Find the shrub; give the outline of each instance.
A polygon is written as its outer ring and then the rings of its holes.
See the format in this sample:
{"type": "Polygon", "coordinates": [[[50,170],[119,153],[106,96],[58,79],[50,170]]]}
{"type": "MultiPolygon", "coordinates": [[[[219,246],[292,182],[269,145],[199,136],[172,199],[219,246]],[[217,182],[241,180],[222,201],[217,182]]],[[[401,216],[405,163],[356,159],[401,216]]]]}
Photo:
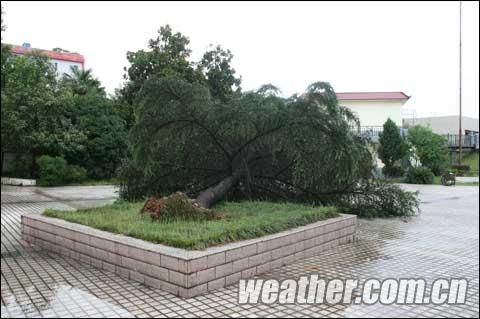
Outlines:
{"type": "Polygon", "coordinates": [[[16,154],[14,158],[12,170],[10,174],[12,177],[23,178],[31,179],[32,178],[34,179],[36,176],[32,174],[32,156],[29,154],[16,154]]]}
{"type": "Polygon", "coordinates": [[[419,205],[418,192],[407,192],[397,185],[392,184],[385,181],[378,180],[378,181],[364,183],[360,186],[356,193],[352,193],[342,198],[343,199],[339,206],[342,212],[355,214],[361,217],[371,218],[396,216],[398,217],[415,215],[419,210],[419,205]],[[369,196],[358,196],[361,193],[369,194],[369,196]]]}
{"type": "Polygon", "coordinates": [[[68,183],[79,183],[84,182],[87,178],[87,170],[84,168],[77,165],[68,165],[65,180],[68,183]]]}
{"type": "MultiPolygon", "coordinates": [[[[383,131],[380,135],[379,142],[379,146],[378,153],[379,157],[385,165],[386,169],[386,172],[393,173],[399,173],[398,169],[393,167],[396,165],[395,163],[407,155],[408,150],[408,146],[400,134],[400,131],[397,125],[390,119],[388,119],[383,126],[383,131]]],[[[385,174],[391,177],[399,177],[397,176],[390,176],[389,174],[385,174]]]]}
{"type": "Polygon", "coordinates": [[[61,157],[53,157],[46,155],[42,155],[36,161],[39,168],[39,176],[38,185],[43,186],[56,186],[65,184],[68,171],[68,165],[65,159],[61,157]]]}
{"type": "Polygon", "coordinates": [[[83,168],[79,166],[75,165],[69,165],[65,159],[61,157],[53,157],[46,155],[44,155],[39,157],[36,161],[39,168],[39,176],[38,185],[43,186],[57,186],[64,185],[70,183],[79,183],[85,181],[87,176],[87,171],[83,168]]]}
{"type": "Polygon", "coordinates": [[[144,199],[146,194],[151,195],[147,190],[148,188],[148,183],[145,182],[146,179],[143,172],[140,167],[136,167],[132,161],[128,159],[124,159],[120,166],[117,170],[117,174],[116,176],[118,180],[120,185],[119,189],[120,197],[129,201],[136,201],[144,199]]]}
{"type": "Polygon", "coordinates": [[[442,174],[449,165],[449,153],[446,139],[440,135],[436,134],[429,128],[421,126],[414,126],[408,130],[408,139],[410,142],[416,149],[417,154],[423,166],[427,167],[437,176],[442,174]]]}
{"type": "Polygon", "coordinates": [[[434,175],[432,171],[428,168],[426,167],[413,167],[408,170],[406,178],[406,182],[410,184],[433,184],[434,180],[434,175]]]}
{"type": "Polygon", "coordinates": [[[470,171],[470,165],[466,164],[453,164],[451,165],[452,169],[462,171],[470,171]]]}
{"type": "Polygon", "coordinates": [[[394,178],[399,177],[403,177],[405,173],[405,172],[404,168],[399,165],[395,165],[391,166],[385,166],[382,168],[382,172],[385,176],[394,178]]]}

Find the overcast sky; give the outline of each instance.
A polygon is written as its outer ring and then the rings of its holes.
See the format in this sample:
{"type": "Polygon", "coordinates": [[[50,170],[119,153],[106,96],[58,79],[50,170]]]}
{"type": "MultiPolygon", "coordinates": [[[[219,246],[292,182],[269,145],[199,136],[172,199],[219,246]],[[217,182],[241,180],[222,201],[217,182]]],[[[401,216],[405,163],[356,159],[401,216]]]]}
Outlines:
{"type": "MultiPolygon", "coordinates": [[[[275,84],[287,95],[303,91],[309,83],[316,81],[329,81],[337,92],[354,91],[402,91],[412,96],[404,108],[416,110],[417,116],[458,114],[458,52],[459,28],[458,2],[392,3],[365,2],[357,3],[269,3],[220,3],[216,2],[194,3],[107,2],[103,3],[19,2],[2,1],[7,29],[2,36],[4,42],[18,44],[29,42],[35,48],[49,49],[59,47],[85,55],[86,64],[111,92],[122,84],[123,67],[127,65],[125,52],[144,49],[161,25],[168,24],[191,39],[192,59],[197,61],[210,44],[220,44],[234,53],[234,68],[242,77],[244,89],[254,89],[265,83],[275,84]]],[[[463,2],[463,95],[465,115],[479,118],[479,2],[463,2]]]]}

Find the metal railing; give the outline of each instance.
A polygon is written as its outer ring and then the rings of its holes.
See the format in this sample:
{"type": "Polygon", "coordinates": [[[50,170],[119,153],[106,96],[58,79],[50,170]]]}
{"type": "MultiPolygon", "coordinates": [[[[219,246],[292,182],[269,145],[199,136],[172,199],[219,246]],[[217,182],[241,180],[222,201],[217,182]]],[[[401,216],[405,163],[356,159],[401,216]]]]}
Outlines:
{"type": "Polygon", "coordinates": [[[448,135],[443,135],[446,137],[448,145],[451,148],[459,148],[460,144],[460,140],[461,138],[463,148],[478,149],[479,149],[479,134],[474,134],[462,135],[460,138],[458,134],[457,135],[451,134],[446,134],[448,135]]]}
{"type": "MultiPolygon", "coordinates": [[[[362,137],[369,138],[371,141],[376,142],[379,140],[380,135],[383,131],[383,126],[361,126],[360,128],[356,127],[352,128],[352,131],[357,135],[362,137]]],[[[403,128],[400,128],[400,133],[402,136],[406,136],[408,130],[403,128]]]]}
{"type": "MultiPolygon", "coordinates": [[[[359,127],[352,127],[352,131],[357,135],[367,138],[374,142],[378,142],[380,135],[383,130],[383,126],[363,126],[359,127]]],[[[478,134],[468,134],[461,136],[462,142],[462,147],[472,149],[479,149],[480,139],[478,134]]],[[[442,135],[446,138],[449,149],[450,148],[459,148],[459,144],[460,140],[459,135],[451,134],[442,135]]],[[[400,134],[404,137],[408,135],[408,128],[400,128],[400,134]]]]}

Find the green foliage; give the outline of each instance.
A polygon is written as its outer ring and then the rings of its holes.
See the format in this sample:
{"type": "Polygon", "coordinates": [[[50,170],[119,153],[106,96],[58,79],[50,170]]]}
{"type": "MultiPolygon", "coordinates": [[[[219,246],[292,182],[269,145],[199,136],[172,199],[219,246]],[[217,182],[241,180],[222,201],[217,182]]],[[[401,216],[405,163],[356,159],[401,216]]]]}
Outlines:
{"type": "Polygon", "coordinates": [[[34,160],[30,154],[16,154],[13,163],[12,171],[7,173],[9,173],[12,177],[22,178],[24,178],[28,179],[32,177],[30,173],[30,169],[34,160]]]}
{"type": "MultiPolygon", "coordinates": [[[[59,130],[51,130],[55,127],[51,117],[54,108],[55,74],[51,65],[46,58],[39,55],[25,56],[10,56],[4,59],[2,52],[2,88],[1,125],[2,151],[7,150],[14,152],[24,152],[40,154],[45,145],[47,136],[55,139],[62,134],[59,130]]],[[[63,127],[61,131],[68,131],[68,127],[63,127]]],[[[2,44],[2,51],[5,47],[2,44]]]]}
{"type": "Polygon", "coordinates": [[[395,175],[388,175],[388,173],[393,173],[395,174],[399,172],[398,169],[394,168],[397,162],[403,158],[407,154],[408,146],[400,134],[400,131],[397,125],[390,119],[388,119],[383,126],[383,132],[380,134],[379,143],[378,155],[380,159],[385,164],[385,168],[384,173],[387,173],[387,176],[392,177],[398,177],[395,175]]]}
{"type": "MultiPolygon", "coordinates": [[[[352,134],[349,128],[358,123],[351,111],[338,106],[335,93],[329,84],[320,82],[312,84],[301,97],[296,96],[286,99],[262,91],[237,94],[224,103],[212,98],[207,87],[175,78],[154,77],[145,82],[136,102],[137,122],[131,132],[131,143],[133,147],[133,158],[121,174],[122,194],[126,199],[139,198],[152,195],[166,195],[180,190],[193,197],[230,176],[236,176],[235,188],[228,192],[228,197],[239,199],[252,198],[329,204],[344,203],[345,193],[367,198],[362,201],[371,205],[369,214],[388,215],[410,214],[412,201],[404,200],[407,195],[396,189],[383,190],[381,186],[374,188],[364,188],[358,193],[358,188],[362,181],[370,179],[373,161],[366,142],[352,134]]],[[[359,205],[354,212],[361,215],[366,206],[359,205]]]]}
{"type": "Polygon", "coordinates": [[[114,103],[101,94],[97,94],[91,91],[85,94],[79,95],[68,91],[61,99],[65,108],[66,115],[71,121],[76,130],[81,133],[84,138],[76,143],[65,143],[61,153],[67,160],[70,163],[79,165],[87,169],[89,178],[99,179],[111,178],[115,173],[121,161],[126,155],[126,146],[127,130],[125,121],[117,111],[114,103]]]}
{"type": "Polygon", "coordinates": [[[85,70],[81,69],[76,66],[71,68],[72,74],[65,74],[65,75],[60,82],[60,86],[66,86],[70,88],[75,94],[80,95],[84,95],[88,93],[98,94],[104,96],[105,96],[105,89],[101,85],[100,81],[94,77],[91,69],[85,70]]]}
{"type": "Polygon", "coordinates": [[[440,135],[436,134],[429,128],[422,126],[414,126],[408,130],[408,140],[416,149],[417,154],[423,166],[428,167],[437,176],[442,174],[449,165],[449,153],[446,139],[440,135]]]}
{"type": "Polygon", "coordinates": [[[67,184],[72,183],[80,183],[85,181],[87,176],[86,175],[87,173],[85,169],[79,166],[75,165],[69,165],[65,159],[61,157],[52,157],[47,155],[43,155],[38,157],[36,161],[39,168],[39,173],[40,177],[38,180],[37,184],[41,186],[58,186],[67,184]]]}
{"type": "Polygon", "coordinates": [[[160,77],[172,77],[182,79],[191,83],[205,82],[204,77],[200,70],[195,67],[193,63],[188,60],[192,51],[188,47],[190,40],[179,32],[174,32],[168,24],[159,29],[157,37],[149,40],[148,51],[142,50],[127,53],[127,59],[130,65],[126,70],[125,79],[129,81],[121,91],[122,96],[125,102],[129,105],[133,105],[133,101],[142,88],[145,81],[155,76],[160,77]]]}
{"type": "Polygon", "coordinates": [[[118,169],[116,176],[119,181],[119,194],[121,198],[126,199],[130,201],[139,201],[143,199],[148,195],[154,194],[153,192],[149,192],[149,187],[151,187],[141,167],[136,164],[133,160],[129,159],[124,159],[118,169]]]}
{"type": "Polygon", "coordinates": [[[469,171],[470,169],[470,165],[466,164],[461,164],[455,163],[451,165],[451,168],[454,169],[464,171],[469,171]]]}
{"type": "Polygon", "coordinates": [[[432,171],[427,167],[411,167],[407,172],[405,182],[411,184],[433,184],[434,182],[434,177],[435,177],[432,171]]]}
{"type": "Polygon", "coordinates": [[[87,179],[87,170],[84,168],[77,165],[68,165],[65,177],[65,181],[68,183],[82,183],[86,181],[87,179]]]}
{"type": "Polygon", "coordinates": [[[37,182],[39,186],[55,186],[64,185],[66,181],[66,177],[68,172],[68,165],[66,160],[61,157],[51,157],[47,155],[42,155],[37,160],[37,164],[39,168],[40,177],[37,182]]]}
{"type": "Polygon", "coordinates": [[[231,65],[234,54],[218,45],[204,53],[200,61],[194,62],[190,60],[191,51],[189,47],[190,39],[178,32],[174,32],[168,24],[160,28],[156,37],[149,40],[148,50],[142,50],[126,53],[129,66],[125,68],[126,85],[117,93],[124,109],[124,114],[131,118],[133,111],[137,105],[135,101],[140,93],[146,81],[153,78],[173,78],[185,81],[192,84],[202,84],[208,88],[212,98],[225,102],[236,93],[240,92],[241,78],[236,76],[236,72],[231,65]]]}
{"type": "Polygon", "coordinates": [[[451,170],[461,174],[456,176],[479,176],[479,154],[478,150],[474,151],[468,152],[463,153],[462,160],[462,165],[458,168],[459,153],[450,153],[451,157],[450,158],[451,166],[451,170]]]}
{"type": "Polygon", "coordinates": [[[249,92],[235,98],[228,104],[215,103],[211,100],[207,88],[175,79],[153,79],[144,86],[138,108],[138,121],[132,132],[132,143],[137,166],[142,168],[150,194],[168,194],[177,190],[183,190],[189,185],[188,193],[192,195],[222,178],[230,170],[239,171],[249,188],[242,190],[250,194],[262,192],[262,185],[286,166],[291,167],[290,171],[284,170],[284,177],[289,184],[298,182],[298,187],[327,190],[349,182],[354,183],[359,174],[359,158],[363,149],[360,142],[349,132],[347,120],[342,120],[344,116],[343,110],[335,107],[329,108],[319,99],[313,98],[318,86],[312,86],[310,100],[303,99],[289,100],[249,92]],[[257,175],[257,182],[247,182],[257,175]]]}
{"type": "Polygon", "coordinates": [[[319,207],[290,203],[275,203],[256,201],[245,201],[241,202],[223,202],[213,208],[224,214],[226,218],[202,221],[196,220],[174,219],[152,222],[148,215],[138,213],[143,203],[132,203],[122,202],[102,207],[65,211],[48,210],[43,213],[47,216],[64,219],[68,221],[78,223],[99,229],[148,241],[186,249],[203,249],[213,246],[268,235],[321,220],[338,216],[337,208],[331,207],[319,207]]]}
{"type": "Polygon", "coordinates": [[[2,44],[2,152],[21,153],[23,157],[30,157],[26,161],[28,165],[23,167],[26,171],[15,173],[33,178],[38,177],[38,168],[34,159],[38,156],[44,154],[63,157],[70,163],[82,166],[87,169],[89,178],[109,178],[113,176],[121,160],[126,154],[126,141],[127,130],[126,123],[116,104],[107,97],[98,80],[94,78],[90,70],[84,71],[74,69],[73,74],[58,81],[51,65],[45,57],[40,55],[24,56],[10,56],[4,59],[2,44]]]}
{"type": "Polygon", "coordinates": [[[396,178],[404,176],[405,172],[405,170],[402,166],[398,165],[395,165],[391,166],[384,166],[382,169],[382,173],[386,176],[394,178],[396,178]]]}
{"type": "Polygon", "coordinates": [[[345,212],[359,215],[361,217],[374,218],[372,217],[411,216],[418,212],[420,202],[418,198],[418,192],[415,193],[402,190],[399,186],[379,180],[372,182],[364,182],[359,185],[355,192],[345,194],[341,199],[340,206],[343,212],[345,212]]]}
{"type": "Polygon", "coordinates": [[[212,97],[220,99],[222,101],[227,101],[235,92],[240,90],[241,79],[235,76],[235,71],[231,66],[231,62],[233,58],[233,54],[229,50],[225,50],[220,46],[216,46],[215,48],[206,52],[199,64],[200,68],[205,74],[207,85],[209,88],[212,97]]]}
{"type": "Polygon", "coordinates": [[[478,150],[475,151],[464,155],[463,162],[468,165],[471,169],[471,171],[472,171],[478,175],[479,171],[479,154],[478,150]]]}

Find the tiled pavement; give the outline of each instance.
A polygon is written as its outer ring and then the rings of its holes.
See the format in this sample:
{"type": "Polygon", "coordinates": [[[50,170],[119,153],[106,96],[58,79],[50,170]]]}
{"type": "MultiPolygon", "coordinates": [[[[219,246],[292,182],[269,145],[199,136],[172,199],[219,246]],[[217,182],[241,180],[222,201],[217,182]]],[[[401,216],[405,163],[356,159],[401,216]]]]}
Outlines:
{"type": "Polygon", "coordinates": [[[294,264],[275,270],[261,277],[279,279],[316,273],[325,278],[356,278],[361,281],[370,278],[424,278],[429,282],[438,277],[455,278],[464,277],[469,280],[466,303],[462,305],[326,305],[237,305],[237,287],[233,286],[191,299],[181,299],[163,291],[149,288],[137,283],[123,279],[114,274],[30,247],[20,239],[20,216],[26,213],[39,212],[49,207],[68,209],[102,204],[112,201],[115,195],[111,187],[72,187],[43,189],[6,187],[2,186],[1,203],[1,317],[210,317],[460,317],[479,317],[479,187],[456,187],[426,186],[420,187],[422,202],[422,214],[410,219],[360,220],[357,241],[294,264]]]}

